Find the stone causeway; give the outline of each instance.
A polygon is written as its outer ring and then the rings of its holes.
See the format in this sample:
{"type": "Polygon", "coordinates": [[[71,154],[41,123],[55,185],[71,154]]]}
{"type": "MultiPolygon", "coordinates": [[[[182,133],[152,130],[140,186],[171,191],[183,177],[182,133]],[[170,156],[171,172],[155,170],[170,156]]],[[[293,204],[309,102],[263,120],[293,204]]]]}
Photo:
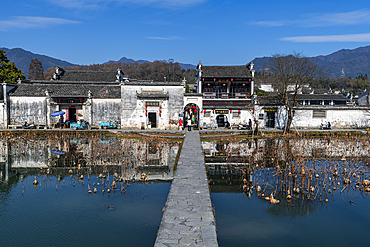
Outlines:
{"type": "Polygon", "coordinates": [[[203,154],[200,139],[199,131],[191,131],[186,133],[176,172],[172,183],[170,189],[155,245],[156,247],[169,246],[218,246],[217,239],[214,214],[213,213],[203,154]]]}

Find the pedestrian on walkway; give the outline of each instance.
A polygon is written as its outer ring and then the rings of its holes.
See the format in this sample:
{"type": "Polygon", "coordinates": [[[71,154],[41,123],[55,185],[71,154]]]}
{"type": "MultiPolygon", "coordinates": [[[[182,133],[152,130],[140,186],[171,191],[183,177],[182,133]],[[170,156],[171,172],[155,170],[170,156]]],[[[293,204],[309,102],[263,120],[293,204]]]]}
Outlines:
{"type": "Polygon", "coordinates": [[[192,124],[191,121],[190,117],[187,121],[188,131],[191,131],[191,126],[192,124]]]}

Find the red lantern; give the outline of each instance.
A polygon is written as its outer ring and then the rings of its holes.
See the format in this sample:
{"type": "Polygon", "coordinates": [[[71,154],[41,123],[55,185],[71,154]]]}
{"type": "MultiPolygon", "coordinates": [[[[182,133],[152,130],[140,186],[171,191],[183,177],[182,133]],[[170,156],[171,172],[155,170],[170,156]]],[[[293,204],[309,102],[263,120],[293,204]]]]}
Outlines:
{"type": "Polygon", "coordinates": [[[197,110],[196,110],[193,112],[197,113],[197,110]]]}
{"type": "Polygon", "coordinates": [[[233,81],[233,78],[231,78],[231,81],[233,81]]]}
{"type": "Polygon", "coordinates": [[[251,79],[249,79],[249,82],[251,82],[251,79]]]}
{"type": "Polygon", "coordinates": [[[232,110],[230,110],[230,113],[232,113],[232,110]]]}
{"type": "Polygon", "coordinates": [[[238,110],[238,114],[239,113],[242,111],[238,110]]]}
{"type": "Polygon", "coordinates": [[[214,78],[214,81],[216,81],[216,78],[214,78]]]}

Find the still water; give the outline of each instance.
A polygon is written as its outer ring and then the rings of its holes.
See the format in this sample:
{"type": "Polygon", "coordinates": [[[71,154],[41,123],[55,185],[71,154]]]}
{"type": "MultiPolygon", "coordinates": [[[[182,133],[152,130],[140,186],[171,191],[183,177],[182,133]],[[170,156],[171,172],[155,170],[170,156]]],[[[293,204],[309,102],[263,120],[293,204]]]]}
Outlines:
{"type": "Polygon", "coordinates": [[[370,178],[369,158],[370,148],[368,138],[363,137],[355,138],[329,139],[268,139],[213,142],[203,142],[208,175],[211,192],[211,198],[215,211],[216,224],[219,246],[369,246],[370,214],[370,188],[362,183],[370,178]]]}
{"type": "Polygon", "coordinates": [[[25,135],[1,136],[0,197],[0,218],[1,246],[107,246],[111,245],[130,246],[153,246],[162,216],[162,210],[165,204],[173,175],[173,166],[179,143],[162,141],[157,139],[143,140],[126,139],[104,136],[99,134],[87,135],[73,135],[33,136],[25,135]]]}

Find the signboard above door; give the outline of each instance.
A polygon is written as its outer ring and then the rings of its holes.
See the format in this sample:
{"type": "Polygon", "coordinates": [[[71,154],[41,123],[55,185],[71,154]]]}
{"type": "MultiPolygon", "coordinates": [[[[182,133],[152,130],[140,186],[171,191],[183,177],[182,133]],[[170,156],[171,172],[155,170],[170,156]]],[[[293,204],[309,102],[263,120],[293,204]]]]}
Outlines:
{"type": "Polygon", "coordinates": [[[215,110],[215,113],[218,114],[228,114],[229,112],[229,110],[215,110]]]}

